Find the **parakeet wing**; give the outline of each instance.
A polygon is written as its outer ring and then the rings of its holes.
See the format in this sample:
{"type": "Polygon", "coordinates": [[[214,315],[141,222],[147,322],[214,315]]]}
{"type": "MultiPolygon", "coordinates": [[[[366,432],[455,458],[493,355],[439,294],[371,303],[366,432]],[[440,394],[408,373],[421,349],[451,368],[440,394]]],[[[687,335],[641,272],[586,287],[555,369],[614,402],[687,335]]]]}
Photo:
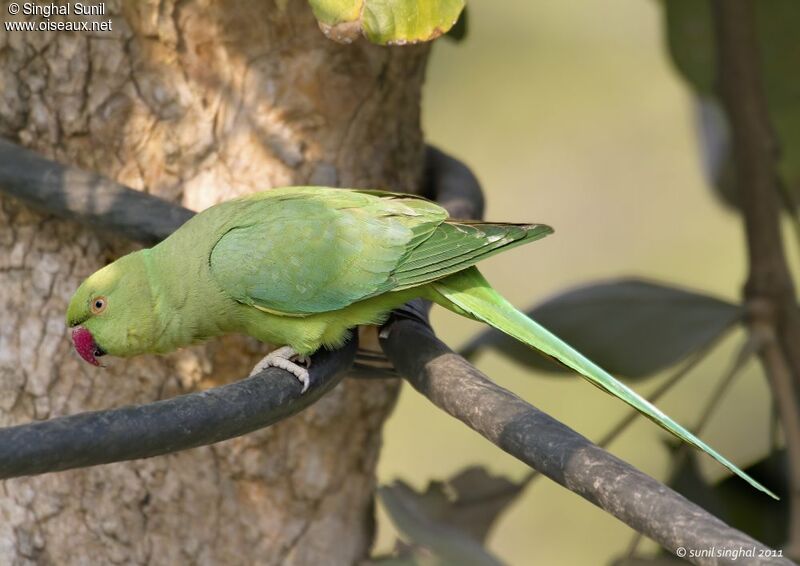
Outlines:
{"type": "Polygon", "coordinates": [[[337,310],[363,298],[389,290],[396,285],[389,276],[408,250],[427,238],[446,217],[446,212],[435,203],[414,197],[388,194],[382,198],[368,192],[309,188],[287,191],[281,189],[267,192],[262,198],[242,199],[243,211],[236,219],[236,226],[226,232],[213,248],[210,258],[211,272],[223,289],[238,301],[269,311],[298,315],[337,310]]]}
{"type": "Polygon", "coordinates": [[[341,309],[357,301],[382,293],[421,285],[465,268],[509,245],[544,236],[552,230],[541,225],[487,224],[452,221],[445,223],[446,211],[434,203],[409,195],[364,191],[308,188],[288,191],[277,190],[263,196],[243,200],[247,211],[213,248],[210,259],[212,273],[222,287],[236,300],[271,312],[298,316],[341,309]]]}
{"type": "Polygon", "coordinates": [[[440,224],[427,239],[414,248],[400,261],[392,275],[396,285],[393,290],[400,290],[425,284],[462,270],[502,250],[541,238],[553,232],[551,227],[539,224],[486,223],[454,220],[440,224]]]}

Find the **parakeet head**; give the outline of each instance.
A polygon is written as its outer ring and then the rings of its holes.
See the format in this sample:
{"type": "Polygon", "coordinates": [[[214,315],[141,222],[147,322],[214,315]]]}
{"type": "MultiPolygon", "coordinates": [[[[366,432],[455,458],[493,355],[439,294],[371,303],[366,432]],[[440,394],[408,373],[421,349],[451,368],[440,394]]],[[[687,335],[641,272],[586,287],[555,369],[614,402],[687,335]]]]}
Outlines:
{"type": "Polygon", "coordinates": [[[156,317],[153,306],[153,297],[144,262],[143,252],[135,252],[125,256],[97,271],[83,282],[73,296],[67,311],[67,325],[72,328],[72,340],[77,353],[86,361],[94,365],[100,365],[97,358],[106,354],[125,357],[147,352],[152,343],[155,329],[156,317]]]}

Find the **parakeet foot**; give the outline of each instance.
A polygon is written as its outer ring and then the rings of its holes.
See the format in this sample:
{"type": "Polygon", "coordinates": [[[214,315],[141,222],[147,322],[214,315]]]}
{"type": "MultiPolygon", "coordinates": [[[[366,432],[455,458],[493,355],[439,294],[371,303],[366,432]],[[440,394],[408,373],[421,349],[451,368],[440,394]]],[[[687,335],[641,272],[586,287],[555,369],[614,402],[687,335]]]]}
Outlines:
{"type": "Polygon", "coordinates": [[[311,363],[310,358],[307,356],[298,354],[291,346],[286,346],[277,349],[269,353],[260,361],[256,365],[251,372],[250,376],[254,375],[270,367],[277,367],[293,374],[302,384],[302,394],[308,389],[310,382],[310,375],[308,369],[311,363]]]}

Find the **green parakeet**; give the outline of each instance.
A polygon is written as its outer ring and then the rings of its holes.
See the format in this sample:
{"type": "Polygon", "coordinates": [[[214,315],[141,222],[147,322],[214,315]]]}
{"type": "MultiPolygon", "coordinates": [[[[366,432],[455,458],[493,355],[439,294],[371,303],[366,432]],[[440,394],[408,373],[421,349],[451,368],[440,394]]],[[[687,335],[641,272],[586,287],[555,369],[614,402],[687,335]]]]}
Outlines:
{"type": "Polygon", "coordinates": [[[91,275],[77,290],[66,313],[76,350],[84,360],[99,366],[97,358],[105,354],[125,357],[146,353],[163,353],[226,333],[242,333],[268,343],[286,345],[266,357],[256,370],[275,365],[293,372],[307,387],[308,371],[294,362],[322,347],[339,347],[356,325],[383,323],[391,310],[414,298],[423,297],[459,314],[486,323],[562,362],[608,393],[618,397],[679,438],[700,449],[764,493],[773,494],[642,397],[515,308],[490,286],[474,265],[483,259],[553,232],[546,225],[475,222],[449,219],[445,210],[433,202],[415,196],[376,191],[299,187],[276,189],[225,202],[199,213],[157,246],[129,254],[91,275]]]}

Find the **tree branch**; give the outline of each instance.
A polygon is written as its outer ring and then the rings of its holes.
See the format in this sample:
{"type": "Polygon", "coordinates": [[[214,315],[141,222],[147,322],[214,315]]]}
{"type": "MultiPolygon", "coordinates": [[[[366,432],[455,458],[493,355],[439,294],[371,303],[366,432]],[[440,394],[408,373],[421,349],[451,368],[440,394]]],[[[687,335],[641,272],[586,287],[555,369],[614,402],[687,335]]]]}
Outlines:
{"type": "Polygon", "coordinates": [[[721,96],[731,123],[736,169],[736,178],[742,203],[749,259],[749,274],[745,289],[745,297],[750,315],[748,322],[752,332],[759,332],[774,337],[761,352],[761,360],[777,405],[787,447],[790,484],[790,516],[788,554],[800,559],[800,312],[796,302],[794,286],[786,259],[780,229],[780,189],[778,167],[778,144],[770,123],[761,76],[755,24],[754,3],[750,0],[714,0],[714,15],[721,96]]]}
{"type": "Polygon", "coordinates": [[[38,210],[76,221],[88,226],[113,232],[129,239],[148,245],[153,245],[164,239],[194,215],[193,211],[139,191],[133,190],[95,173],[60,164],[39,154],[0,138],[0,186],[4,192],[18,198],[38,210]]]}
{"type": "MultiPolygon", "coordinates": [[[[665,486],[592,444],[585,438],[494,383],[437,339],[427,323],[427,305],[415,300],[396,312],[381,332],[384,349],[399,371],[429,399],[506,451],[675,552],[679,546],[701,550],[711,547],[768,550],[762,545],[725,524],[665,486]]],[[[320,382],[298,399],[299,385],[294,377],[274,368],[242,382],[146,405],[78,415],[0,430],[0,468],[6,477],[50,471],[168,453],[229,438],[271,424],[300,410],[336,384],[335,372],[349,366],[353,351],[316,354],[312,369],[320,374],[320,382]],[[195,434],[185,429],[198,426],[195,434]]],[[[48,212],[82,220],[114,231],[120,221],[120,232],[142,242],[155,242],[179,226],[178,219],[192,212],[93,176],[80,186],[81,200],[68,197],[71,187],[52,183],[52,176],[65,182],[71,170],[9,143],[0,141],[0,188],[48,212]],[[23,159],[29,168],[51,168],[52,174],[41,177],[27,174],[21,182],[6,161],[23,159]],[[147,210],[148,222],[138,229],[131,212],[147,210]],[[98,194],[110,195],[101,207],[92,204],[98,194]]],[[[439,150],[429,149],[427,157],[428,185],[437,189],[430,194],[455,215],[466,218],[480,217],[483,202],[477,181],[468,169],[439,150]]],[[[696,564],[740,564],[716,558],[692,558],[696,564]]],[[[792,564],[783,559],[753,560],[752,564],[792,564]]]]}
{"type": "Polygon", "coordinates": [[[292,374],[277,368],[270,368],[250,377],[224,386],[142,405],[85,413],[0,429],[0,479],[57,471],[161,455],[222,441],[266,427],[297,413],[315,402],[337,384],[352,362],[357,342],[352,339],[346,346],[333,352],[322,349],[313,355],[310,368],[311,384],[306,393],[301,394],[302,385],[292,374]]]}
{"type": "Polygon", "coordinates": [[[424,196],[436,201],[446,208],[451,217],[462,219],[478,219],[483,217],[485,205],[484,195],[479,182],[470,169],[460,161],[432,146],[426,146],[425,168],[423,192],[424,196]]]}

